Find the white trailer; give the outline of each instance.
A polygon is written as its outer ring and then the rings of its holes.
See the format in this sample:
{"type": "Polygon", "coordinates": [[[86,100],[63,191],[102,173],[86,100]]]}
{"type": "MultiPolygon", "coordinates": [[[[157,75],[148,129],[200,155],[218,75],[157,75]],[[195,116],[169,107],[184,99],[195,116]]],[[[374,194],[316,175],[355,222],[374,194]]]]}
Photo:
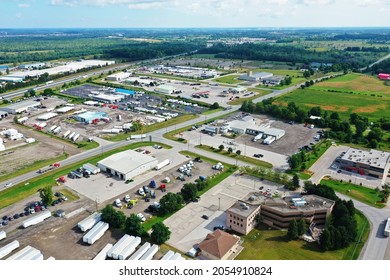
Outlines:
{"type": "Polygon", "coordinates": [[[134,252],[137,247],[141,242],[141,238],[139,237],[135,237],[130,244],[126,246],[118,256],[119,261],[120,260],[124,260],[128,258],[134,252]]]}
{"type": "Polygon", "coordinates": [[[130,256],[129,260],[139,260],[148,250],[151,246],[152,245],[148,242],[145,242],[134,254],[130,256]]]}
{"type": "Polygon", "coordinates": [[[27,246],[25,247],[19,251],[7,258],[6,260],[14,260],[23,256],[27,254],[31,251],[31,250],[36,249],[30,246],[27,246]]]}
{"type": "Polygon", "coordinates": [[[76,141],[80,135],[78,132],[77,134],[73,136],[72,140],[75,142],[76,142],[76,141]]]}
{"type": "Polygon", "coordinates": [[[119,256],[126,247],[132,243],[132,241],[136,238],[133,236],[129,236],[129,238],[125,241],[113,251],[112,256],[112,258],[118,260],[119,258],[119,256]]]}
{"type": "Polygon", "coordinates": [[[159,170],[164,167],[170,164],[172,161],[168,159],[165,160],[161,162],[156,165],[155,170],[159,170]]]}
{"type": "Polygon", "coordinates": [[[57,134],[61,132],[61,128],[59,125],[57,128],[52,131],[54,132],[52,133],[57,134]]]}
{"type": "Polygon", "coordinates": [[[40,123],[39,127],[42,129],[47,126],[47,123],[45,122],[41,122],[43,123],[40,123]]]}
{"type": "Polygon", "coordinates": [[[55,260],[55,258],[51,256],[48,258],[46,259],[48,260],[55,260]]]}
{"type": "Polygon", "coordinates": [[[27,260],[44,260],[43,254],[41,253],[39,253],[29,259],[27,260]]]}
{"type": "Polygon", "coordinates": [[[0,248],[0,259],[4,257],[20,246],[19,242],[16,240],[0,248]]]}
{"type": "Polygon", "coordinates": [[[76,133],[77,132],[73,132],[69,135],[68,139],[72,139],[73,137],[76,133]]]}
{"type": "Polygon", "coordinates": [[[116,242],[112,248],[107,252],[107,257],[112,258],[112,255],[114,251],[118,250],[119,247],[122,247],[121,251],[128,243],[126,243],[130,238],[130,236],[126,234],[120,239],[120,240],[116,242]],[[126,245],[123,245],[124,244],[126,245]]]}
{"type": "Polygon", "coordinates": [[[0,240],[7,238],[6,237],[6,232],[4,231],[0,231],[0,240]]]}
{"type": "Polygon", "coordinates": [[[94,213],[78,223],[77,225],[80,229],[80,230],[84,232],[90,229],[97,223],[101,221],[101,213],[96,212],[94,213]]]}
{"type": "Polygon", "coordinates": [[[107,252],[114,246],[112,244],[108,243],[93,259],[94,260],[105,260],[107,256],[107,252]]]}
{"type": "Polygon", "coordinates": [[[180,260],[182,258],[180,253],[174,253],[174,255],[168,260],[180,260]]]}
{"type": "Polygon", "coordinates": [[[29,251],[22,255],[14,259],[17,260],[37,260],[42,259],[43,261],[43,256],[40,251],[34,248],[31,248],[29,251]]]}
{"type": "Polygon", "coordinates": [[[175,253],[173,251],[169,250],[160,260],[169,260],[173,257],[175,253]]]}
{"type": "Polygon", "coordinates": [[[102,237],[109,227],[108,223],[104,223],[103,221],[100,221],[86,234],[83,236],[83,242],[87,243],[91,245],[95,242],[101,237],[102,237]]]}
{"type": "Polygon", "coordinates": [[[390,218],[388,218],[385,226],[384,232],[384,236],[389,237],[390,235],[390,218]]]}
{"type": "Polygon", "coordinates": [[[130,139],[142,139],[146,138],[146,134],[139,134],[137,135],[132,135],[131,134],[130,139]]]}
{"type": "Polygon", "coordinates": [[[49,132],[51,132],[58,127],[56,126],[58,125],[54,125],[49,128],[49,132]]]}
{"type": "Polygon", "coordinates": [[[63,136],[65,138],[69,135],[71,131],[69,130],[65,132],[63,136]]]}
{"type": "Polygon", "coordinates": [[[83,168],[88,171],[92,174],[96,174],[95,175],[100,172],[101,172],[100,168],[96,166],[89,163],[86,164],[85,165],[84,163],[83,168]]]}
{"type": "Polygon", "coordinates": [[[52,216],[50,211],[44,211],[35,216],[31,218],[30,218],[22,223],[23,228],[26,228],[32,225],[38,224],[39,223],[52,216]]]}
{"type": "Polygon", "coordinates": [[[17,121],[18,123],[22,123],[26,122],[29,118],[27,117],[21,117],[23,118],[19,118],[17,121]]]}
{"type": "Polygon", "coordinates": [[[269,145],[275,141],[277,139],[273,136],[268,136],[263,142],[264,144],[269,145]]]}
{"type": "Polygon", "coordinates": [[[155,244],[154,245],[150,247],[146,253],[139,259],[142,260],[151,260],[155,254],[156,254],[159,249],[159,246],[155,244]]]}
{"type": "Polygon", "coordinates": [[[260,133],[254,137],[252,141],[255,142],[261,139],[263,135],[263,133],[260,133]]]}

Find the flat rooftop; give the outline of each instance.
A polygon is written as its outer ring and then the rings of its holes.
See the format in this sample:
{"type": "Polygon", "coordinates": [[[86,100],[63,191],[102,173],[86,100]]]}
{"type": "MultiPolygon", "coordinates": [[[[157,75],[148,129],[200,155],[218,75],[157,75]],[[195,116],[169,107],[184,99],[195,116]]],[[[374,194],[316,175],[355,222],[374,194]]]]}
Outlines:
{"type": "Polygon", "coordinates": [[[386,169],[386,168],[390,161],[390,153],[382,151],[376,150],[371,149],[373,150],[368,151],[351,148],[342,156],[342,160],[347,161],[369,165],[371,167],[373,167],[382,169],[386,169]]]}
{"type": "Polygon", "coordinates": [[[304,211],[309,211],[326,209],[330,209],[334,206],[335,201],[318,196],[314,195],[306,195],[300,196],[287,197],[276,199],[267,199],[263,205],[285,213],[289,212],[304,211]],[[297,205],[297,201],[302,202],[302,205],[297,205]],[[295,204],[294,202],[295,199],[295,204]]]}
{"type": "Polygon", "coordinates": [[[4,107],[3,108],[13,109],[15,110],[27,107],[35,107],[41,105],[41,103],[37,101],[31,100],[25,100],[27,101],[23,101],[11,104],[4,107]]]}
{"type": "Polygon", "coordinates": [[[98,162],[98,163],[121,173],[126,174],[132,171],[142,165],[148,163],[155,161],[157,165],[157,160],[151,156],[139,153],[135,151],[131,150],[127,150],[113,155],[106,158],[98,162]]]}

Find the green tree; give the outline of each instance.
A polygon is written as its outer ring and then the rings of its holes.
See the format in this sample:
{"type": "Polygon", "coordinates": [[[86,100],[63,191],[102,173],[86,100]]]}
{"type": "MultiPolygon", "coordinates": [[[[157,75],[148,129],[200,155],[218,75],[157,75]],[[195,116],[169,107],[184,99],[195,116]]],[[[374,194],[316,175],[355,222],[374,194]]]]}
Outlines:
{"type": "Polygon", "coordinates": [[[356,133],[355,133],[357,137],[361,137],[366,129],[367,129],[367,124],[363,121],[359,119],[355,121],[356,133]]]}
{"type": "Polygon", "coordinates": [[[43,93],[44,96],[50,96],[54,94],[54,93],[53,89],[49,88],[48,88],[44,90],[43,93]]]}
{"type": "Polygon", "coordinates": [[[369,143],[370,148],[376,149],[378,146],[378,141],[375,139],[371,139],[369,143]]]}
{"type": "Polygon", "coordinates": [[[300,185],[299,182],[300,184],[299,176],[296,174],[295,173],[292,179],[292,184],[296,190],[297,189],[301,186],[300,185]]]}
{"type": "Polygon", "coordinates": [[[161,245],[162,244],[169,240],[171,232],[168,227],[163,224],[162,222],[155,223],[152,227],[151,240],[152,238],[153,243],[161,245]]]}
{"type": "Polygon", "coordinates": [[[227,151],[230,153],[234,152],[233,151],[232,147],[228,147],[227,151]]]}
{"type": "Polygon", "coordinates": [[[184,201],[191,201],[195,199],[197,195],[198,188],[196,184],[192,183],[186,183],[181,190],[181,193],[183,197],[184,201]]]}
{"type": "Polygon", "coordinates": [[[298,234],[298,226],[296,220],[294,220],[296,219],[292,220],[289,224],[287,235],[290,240],[295,240],[297,239],[299,235],[298,234]]]}
{"type": "Polygon", "coordinates": [[[102,209],[102,220],[110,225],[110,227],[115,228],[123,228],[126,220],[126,217],[124,213],[120,211],[115,210],[111,204],[108,205],[102,209]]]}
{"type": "Polygon", "coordinates": [[[125,224],[125,229],[126,233],[127,233],[134,236],[145,236],[146,232],[143,227],[142,224],[142,220],[135,214],[133,213],[126,219],[125,224]]]}
{"type": "Polygon", "coordinates": [[[306,232],[307,228],[307,227],[306,223],[304,219],[300,219],[297,226],[298,235],[300,236],[304,234],[306,232]]]}
{"type": "Polygon", "coordinates": [[[44,205],[51,205],[51,204],[53,201],[53,193],[52,188],[51,186],[47,186],[40,190],[40,197],[44,205]]]}
{"type": "Polygon", "coordinates": [[[330,250],[333,247],[332,240],[330,232],[327,228],[325,228],[320,237],[319,244],[320,242],[320,248],[324,251],[330,250]]]}
{"type": "Polygon", "coordinates": [[[237,150],[236,153],[237,156],[240,156],[241,154],[241,150],[237,150]]]}
{"type": "Polygon", "coordinates": [[[219,152],[222,152],[220,151],[224,150],[225,146],[224,148],[224,145],[220,144],[222,145],[219,145],[218,150],[219,148],[219,152]]]}
{"type": "Polygon", "coordinates": [[[160,199],[160,210],[162,214],[174,213],[175,211],[179,210],[184,202],[183,197],[182,195],[173,193],[171,193],[171,192],[167,194],[160,199]]]}
{"type": "Polygon", "coordinates": [[[214,102],[210,107],[210,109],[218,109],[220,106],[218,102],[214,102]]]}

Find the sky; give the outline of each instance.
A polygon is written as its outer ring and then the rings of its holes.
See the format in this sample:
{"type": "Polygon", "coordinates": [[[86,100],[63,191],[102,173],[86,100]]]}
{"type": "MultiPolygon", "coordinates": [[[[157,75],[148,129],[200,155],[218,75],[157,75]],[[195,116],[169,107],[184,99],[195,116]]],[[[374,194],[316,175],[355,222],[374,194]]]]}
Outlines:
{"type": "Polygon", "coordinates": [[[0,28],[123,28],[169,28],[242,27],[390,27],[390,0],[25,0],[0,0],[0,28]]]}

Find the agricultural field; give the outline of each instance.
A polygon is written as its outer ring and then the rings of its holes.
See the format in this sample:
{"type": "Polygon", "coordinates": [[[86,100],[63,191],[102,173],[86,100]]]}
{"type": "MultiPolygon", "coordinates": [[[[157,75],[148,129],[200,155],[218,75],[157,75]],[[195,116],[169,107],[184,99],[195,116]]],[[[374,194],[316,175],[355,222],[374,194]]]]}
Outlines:
{"type": "Polygon", "coordinates": [[[313,107],[319,106],[324,110],[332,112],[338,112],[342,118],[349,118],[350,113],[356,113],[360,115],[368,117],[370,119],[377,119],[388,116],[388,113],[390,109],[390,95],[380,95],[372,94],[370,95],[363,93],[330,92],[313,87],[309,88],[296,90],[282,97],[277,99],[276,103],[283,105],[287,105],[289,102],[293,102],[300,107],[307,110],[313,107]]]}
{"type": "Polygon", "coordinates": [[[372,94],[390,94],[390,87],[383,84],[384,83],[375,77],[359,74],[349,74],[342,76],[338,77],[331,80],[321,82],[313,86],[314,89],[325,90],[333,90],[347,92],[372,94]]]}

